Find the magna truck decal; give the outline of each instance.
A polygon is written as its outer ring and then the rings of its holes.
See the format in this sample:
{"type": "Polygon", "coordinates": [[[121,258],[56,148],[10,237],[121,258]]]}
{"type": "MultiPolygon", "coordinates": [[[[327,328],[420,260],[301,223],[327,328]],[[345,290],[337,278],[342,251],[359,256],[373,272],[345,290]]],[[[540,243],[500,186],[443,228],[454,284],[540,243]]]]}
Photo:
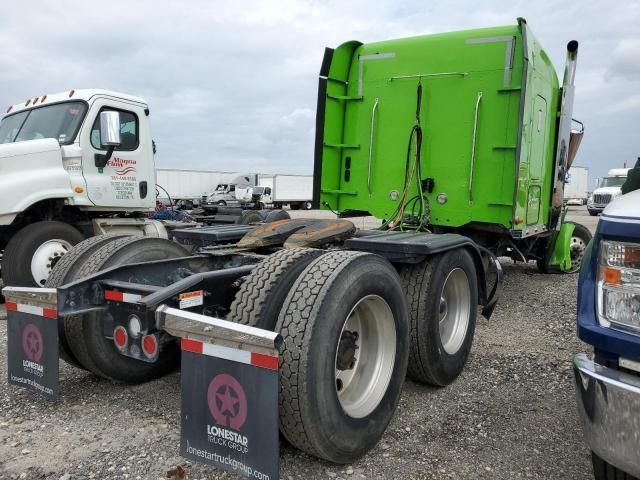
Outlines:
{"type": "Polygon", "coordinates": [[[107,163],[107,167],[115,169],[110,173],[111,181],[111,186],[115,193],[117,200],[132,200],[136,198],[135,193],[137,185],[137,177],[136,160],[126,159],[119,157],[112,157],[107,163]]]}

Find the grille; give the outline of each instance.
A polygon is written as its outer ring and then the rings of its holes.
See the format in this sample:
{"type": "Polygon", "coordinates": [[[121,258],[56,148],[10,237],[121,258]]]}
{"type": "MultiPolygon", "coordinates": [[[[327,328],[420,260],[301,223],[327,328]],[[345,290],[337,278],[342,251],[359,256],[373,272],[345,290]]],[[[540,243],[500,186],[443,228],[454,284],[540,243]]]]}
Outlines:
{"type": "Polygon", "coordinates": [[[608,204],[611,200],[611,194],[594,194],[594,198],[593,200],[595,204],[608,204]]]}

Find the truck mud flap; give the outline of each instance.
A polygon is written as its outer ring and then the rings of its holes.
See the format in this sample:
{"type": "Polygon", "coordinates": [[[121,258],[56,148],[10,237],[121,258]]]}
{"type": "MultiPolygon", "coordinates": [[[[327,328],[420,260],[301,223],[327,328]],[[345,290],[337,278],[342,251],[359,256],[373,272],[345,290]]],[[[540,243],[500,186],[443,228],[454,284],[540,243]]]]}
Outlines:
{"type": "Polygon", "coordinates": [[[7,287],[2,290],[6,300],[5,306],[7,311],[7,327],[8,383],[37,392],[50,400],[55,400],[58,396],[59,372],[58,335],[56,289],[11,287],[7,287]]]}
{"type": "Polygon", "coordinates": [[[278,354],[283,337],[275,333],[160,305],[156,311],[157,327],[181,339],[182,355],[181,380],[181,429],[180,454],[189,459],[251,478],[279,478],[278,396],[279,389],[278,354]]]}

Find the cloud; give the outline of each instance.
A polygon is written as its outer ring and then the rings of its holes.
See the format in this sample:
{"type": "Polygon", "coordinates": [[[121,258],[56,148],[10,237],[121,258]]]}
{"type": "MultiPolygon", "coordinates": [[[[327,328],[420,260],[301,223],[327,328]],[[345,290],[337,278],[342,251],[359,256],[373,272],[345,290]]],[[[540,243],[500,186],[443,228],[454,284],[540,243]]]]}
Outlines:
{"type": "Polygon", "coordinates": [[[635,81],[640,81],[640,36],[636,38],[624,39],[618,43],[612,53],[607,74],[609,78],[620,78],[635,81]]]}
{"type": "Polygon", "coordinates": [[[637,130],[640,121],[637,94],[640,90],[638,36],[633,37],[640,22],[640,1],[626,1],[613,8],[594,0],[577,3],[543,0],[539,2],[480,0],[470,3],[462,0],[389,0],[381,2],[324,0],[207,1],[174,2],[111,0],[104,8],[78,0],[46,0],[42,2],[15,2],[0,16],[0,99],[6,106],[33,96],[76,88],[108,88],[141,96],[149,102],[154,135],[158,146],[157,162],[160,166],[288,173],[312,173],[317,77],[325,46],[335,46],[352,39],[368,42],[413,35],[515,23],[516,16],[525,17],[559,71],[563,66],[566,42],[576,37],[581,43],[576,86],[576,116],[585,122],[587,131],[576,163],[591,167],[592,178],[638,155],[637,130]]]}

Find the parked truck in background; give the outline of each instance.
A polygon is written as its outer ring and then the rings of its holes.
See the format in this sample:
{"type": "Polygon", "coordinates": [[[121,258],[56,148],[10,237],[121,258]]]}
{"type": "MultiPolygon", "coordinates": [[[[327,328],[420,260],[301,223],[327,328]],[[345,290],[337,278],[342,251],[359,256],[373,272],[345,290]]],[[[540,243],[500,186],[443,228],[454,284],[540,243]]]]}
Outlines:
{"type": "Polygon", "coordinates": [[[52,269],[65,253],[84,238],[107,231],[114,232],[123,227],[128,234],[133,231],[167,237],[161,224],[140,218],[155,207],[156,176],[148,106],[142,98],[103,90],[72,90],[64,93],[39,96],[9,107],[0,124],[0,251],[4,251],[2,259],[2,278],[5,285],[43,286],[52,269]],[[106,126],[119,135],[118,144],[107,144],[101,140],[106,126]],[[109,119],[118,121],[119,125],[104,125],[109,119]]]}
{"type": "Polygon", "coordinates": [[[163,201],[170,202],[177,206],[190,209],[197,206],[213,192],[214,192],[219,185],[238,175],[238,173],[230,172],[202,170],[189,170],[165,168],[156,168],[156,179],[158,190],[158,199],[163,201]]]}
{"type": "Polygon", "coordinates": [[[586,167],[572,165],[566,178],[564,189],[564,201],[568,204],[575,204],[586,205],[589,197],[589,169],[586,167]]]}
{"type": "Polygon", "coordinates": [[[601,215],[594,238],[587,250],[578,279],[577,325],[579,338],[593,347],[593,356],[579,353],[574,359],[575,385],[579,415],[587,443],[592,453],[595,480],[628,479],[640,479],[640,204],[640,189],[613,199],[601,215]]]}
{"type": "Polygon", "coordinates": [[[312,204],[313,186],[313,177],[302,175],[258,174],[241,174],[225,183],[218,184],[214,190],[207,198],[207,206],[233,206],[247,208],[271,208],[280,209],[287,205],[292,209],[310,209],[312,204]]]}
{"type": "Polygon", "coordinates": [[[262,201],[269,207],[278,208],[289,205],[292,210],[304,209],[310,209],[312,205],[313,189],[313,176],[309,175],[277,175],[260,174],[258,177],[258,186],[265,188],[262,201]]]}
{"type": "Polygon", "coordinates": [[[603,211],[611,201],[622,193],[621,188],[627,178],[628,168],[609,169],[607,176],[601,179],[597,187],[589,198],[587,204],[588,212],[593,216],[597,215],[603,211]]]}

